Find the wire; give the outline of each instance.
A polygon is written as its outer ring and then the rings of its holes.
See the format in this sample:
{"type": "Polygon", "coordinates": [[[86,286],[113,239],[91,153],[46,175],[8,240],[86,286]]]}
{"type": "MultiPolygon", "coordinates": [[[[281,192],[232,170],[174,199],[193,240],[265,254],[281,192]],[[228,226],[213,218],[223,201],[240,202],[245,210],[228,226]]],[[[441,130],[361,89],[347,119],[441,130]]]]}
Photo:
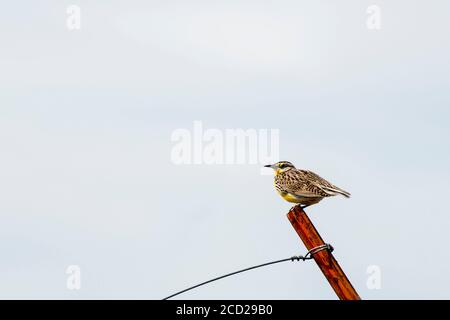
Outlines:
{"type": "Polygon", "coordinates": [[[166,300],[178,295],[204,285],[224,278],[254,269],[274,264],[276,264],[288,261],[298,261],[302,260],[303,261],[312,259],[314,254],[323,250],[328,250],[331,252],[334,250],[332,246],[328,244],[322,245],[309,250],[305,256],[291,256],[293,257],[273,261],[257,265],[226,274],[209,280],[180,291],[169,296],[161,300],[166,300]]]}
{"type": "Polygon", "coordinates": [[[288,258],[274,261],[258,265],[243,269],[217,277],[207,281],[201,283],[183,290],[169,296],[162,300],[166,300],[180,294],[193,289],[212,282],[231,276],[240,273],[261,267],[279,263],[289,261],[294,261],[294,257],[290,257],[292,258],[288,258]]]}

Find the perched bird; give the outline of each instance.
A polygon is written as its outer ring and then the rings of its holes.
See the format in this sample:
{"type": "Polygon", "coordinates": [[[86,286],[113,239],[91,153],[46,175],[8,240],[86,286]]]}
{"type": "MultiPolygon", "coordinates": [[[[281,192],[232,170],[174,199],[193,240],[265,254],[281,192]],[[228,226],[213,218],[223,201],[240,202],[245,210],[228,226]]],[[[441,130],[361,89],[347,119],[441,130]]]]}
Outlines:
{"type": "Polygon", "coordinates": [[[325,197],[335,196],[339,194],[349,198],[351,194],[339,188],[319,176],[313,172],[306,170],[297,169],[293,164],[287,161],[281,161],[274,164],[264,166],[274,169],[275,173],[275,187],[277,191],[286,201],[299,204],[303,208],[317,203],[325,197]]]}

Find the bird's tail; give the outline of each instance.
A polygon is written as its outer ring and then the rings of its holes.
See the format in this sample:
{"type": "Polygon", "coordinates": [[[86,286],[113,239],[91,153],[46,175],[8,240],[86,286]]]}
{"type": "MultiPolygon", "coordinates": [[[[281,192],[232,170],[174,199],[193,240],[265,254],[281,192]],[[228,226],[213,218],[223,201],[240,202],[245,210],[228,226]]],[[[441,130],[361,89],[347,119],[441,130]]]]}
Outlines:
{"type": "Polygon", "coordinates": [[[351,194],[348,192],[344,190],[334,186],[335,187],[323,187],[324,191],[331,195],[335,196],[333,195],[339,194],[345,196],[346,198],[350,198],[351,194]]]}

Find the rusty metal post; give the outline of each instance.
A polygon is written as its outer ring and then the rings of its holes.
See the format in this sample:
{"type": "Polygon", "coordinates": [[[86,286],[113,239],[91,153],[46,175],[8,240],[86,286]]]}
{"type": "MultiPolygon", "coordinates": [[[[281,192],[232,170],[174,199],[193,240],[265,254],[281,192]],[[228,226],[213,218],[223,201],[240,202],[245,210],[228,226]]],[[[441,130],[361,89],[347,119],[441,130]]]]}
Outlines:
{"type": "MultiPolygon", "coordinates": [[[[342,300],[360,300],[359,296],[334,257],[329,250],[323,250],[313,254],[313,257],[319,267],[337,295],[342,300]]],[[[325,244],[318,232],[304,211],[298,206],[296,206],[290,210],[287,216],[293,227],[305,245],[308,251],[312,249],[325,244]]]]}

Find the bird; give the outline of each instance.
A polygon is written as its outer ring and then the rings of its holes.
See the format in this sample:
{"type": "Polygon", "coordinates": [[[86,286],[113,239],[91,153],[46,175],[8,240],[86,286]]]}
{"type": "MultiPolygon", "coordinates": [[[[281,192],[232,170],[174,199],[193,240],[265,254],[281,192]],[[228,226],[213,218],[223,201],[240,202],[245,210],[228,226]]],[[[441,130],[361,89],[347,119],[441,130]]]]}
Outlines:
{"type": "Polygon", "coordinates": [[[274,164],[265,165],[265,167],[272,168],[275,172],[274,182],[276,191],[280,194],[283,199],[289,202],[298,204],[303,209],[311,205],[316,204],[326,197],[341,195],[349,199],[352,194],[332,184],[315,173],[308,170],[297,169],[290,161],[280,161],[274,164]]]}

